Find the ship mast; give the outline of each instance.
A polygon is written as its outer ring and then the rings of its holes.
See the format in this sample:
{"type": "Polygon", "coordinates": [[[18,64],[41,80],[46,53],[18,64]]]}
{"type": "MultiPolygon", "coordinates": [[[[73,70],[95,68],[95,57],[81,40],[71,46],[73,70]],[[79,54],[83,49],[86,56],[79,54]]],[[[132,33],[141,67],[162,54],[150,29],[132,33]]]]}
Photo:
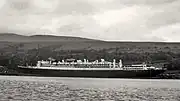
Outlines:
{"type": "Polygon", "coordinates": [[[38,43],[37,54],[36,55],[38,61],[39,57],[39,47],[40,47],[38,43]]]}
{"type": "MultiPolygon", "coordinates": [[[[37,60],[35,61],[39,60],[39,49],[40,45],[38,43],[37,47],[37,51],[34,59],[32,60],[37,60]]],[[[32,66],[32,63],[31,64],[32,66]]]]}

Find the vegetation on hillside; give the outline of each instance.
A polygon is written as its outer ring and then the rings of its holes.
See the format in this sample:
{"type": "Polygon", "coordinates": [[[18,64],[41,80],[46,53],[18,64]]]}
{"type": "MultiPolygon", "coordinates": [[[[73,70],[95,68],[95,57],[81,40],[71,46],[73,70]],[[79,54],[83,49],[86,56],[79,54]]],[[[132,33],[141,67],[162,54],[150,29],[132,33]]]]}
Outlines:
{"type": "MultiPolygon", "coordinates": [[[[159,66],[164,66],[162,65],[167,64],[166,67],[167,65],[169,69],[180,69],[179,67],[180,65],[180,60],[177,58],[180,58],[180,54],[179,53],[165,52],[150,53],[144,52],[146,53],[132,53],[124,52],[122,53],[121,51],[109,52],[109,49],[97,50],[66,50],[54,51],[48,48],[44,48],[40,49],[33,49],[26,51],[10,52],[6,52],[0,53],[0,65],[5,66],[13,67],[16,65],[26,65],[27,62],[30,65],[35,65],[38,59],[39,60],[46,60],[50,57],[52,57],[58,60],[66,59],[71,58],[79,59],[83,60],[85,58],[91,61],[94,60],[103,58],[108,61],[113,61],[111,60],[116,59],[117,60],[122,59],[124,64],[129,64],[140,63],[144,62],[155,65],[162,64],[159,66]]],[[[115,49],[118,50],[118,48],[115,49]]]]}
{"type": "MultiPolygon", "coordinates": [[[[13,68],[17,66],[18,65],[26,65],[27,62],[30,65],[35,65],[38,59],[39,60],[45,60],[51,57],[56,58],[54,59],[60,60],[70,58],[80,59],[82,60],[85,58],[91,61],[94,60],[103,58],[108,61],[113,61],[111,60],[116,59],[117,60],[122,59],[124,64],[129,64],[140,63],[145,62],[156,66],[161,67],[165,65],[168,69],[175,70],[180,70],[180,43],[164,43],[142,42],[110,42],[79,38],[72,37],[72,38],[65,37],[43,36],[31,36],[30,38],[25,36],[20,36],[12,34],[13,35],[8,35],[8,36],[9,37],[0,38],[0,65],[10,67],[8,68],[13,68]],[[13,39],[13,37],[17,37],[12,41],[9,39],[13,39]],[[26,42],[25,39],[29,39],[26,42]],[[44,39],[50,39],[47,41],[44,39]],[[50,40],[54,40],[55,41],[50,41],[50,40]],[[42,41],[37,41],[40,40],[42,41]]],[[[4,36],[7,36],[5,33],[4,36]]]]}

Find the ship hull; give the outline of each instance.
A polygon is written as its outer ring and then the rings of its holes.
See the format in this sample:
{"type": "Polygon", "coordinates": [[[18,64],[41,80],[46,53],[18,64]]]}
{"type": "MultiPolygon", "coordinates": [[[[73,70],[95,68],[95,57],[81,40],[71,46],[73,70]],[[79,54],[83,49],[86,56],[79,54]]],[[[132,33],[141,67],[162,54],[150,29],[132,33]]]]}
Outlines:
{"type": "Polygon", "coordinates": [[[46,69],[39,69],[35,68],[37,69],[27,68],[20,68],[17,70],[21,73],[24,73],[26,75],[41,76],[52,77],[84,77],[101,78],[150,78],[155,77],[159,74],[163,73],[166,70],[62,70],[46,69]]]}

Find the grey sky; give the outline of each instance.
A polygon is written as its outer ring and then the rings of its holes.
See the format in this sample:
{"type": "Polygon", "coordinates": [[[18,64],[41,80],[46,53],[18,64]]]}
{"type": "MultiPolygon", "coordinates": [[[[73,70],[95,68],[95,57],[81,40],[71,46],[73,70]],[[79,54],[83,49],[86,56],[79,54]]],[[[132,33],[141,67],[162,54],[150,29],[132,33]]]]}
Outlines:
{"type": "Polygon", "coordinates": [[[0,0],[0,32],[11,32],[26,35],[42,34],[78,36],[82,37],[99,39],[106,40],[115,40],[124,41],[122,40],[131,41],[180,41],[180,0],[0,0]]]}

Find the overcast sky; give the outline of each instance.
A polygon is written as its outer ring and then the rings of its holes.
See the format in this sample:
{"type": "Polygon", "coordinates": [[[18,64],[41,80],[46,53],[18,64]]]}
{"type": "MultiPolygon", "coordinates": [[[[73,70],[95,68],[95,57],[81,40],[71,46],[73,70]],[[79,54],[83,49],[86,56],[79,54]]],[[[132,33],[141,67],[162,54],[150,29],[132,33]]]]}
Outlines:
{"type": "Polygon", "coordinates": [[[106,40],[131,41],[180,41],[180,0],[0,0],[0,32],[8,32],[20,34],[25,35],[44,34],[59,35],[67,36],[67,35],[106,40]]]}

